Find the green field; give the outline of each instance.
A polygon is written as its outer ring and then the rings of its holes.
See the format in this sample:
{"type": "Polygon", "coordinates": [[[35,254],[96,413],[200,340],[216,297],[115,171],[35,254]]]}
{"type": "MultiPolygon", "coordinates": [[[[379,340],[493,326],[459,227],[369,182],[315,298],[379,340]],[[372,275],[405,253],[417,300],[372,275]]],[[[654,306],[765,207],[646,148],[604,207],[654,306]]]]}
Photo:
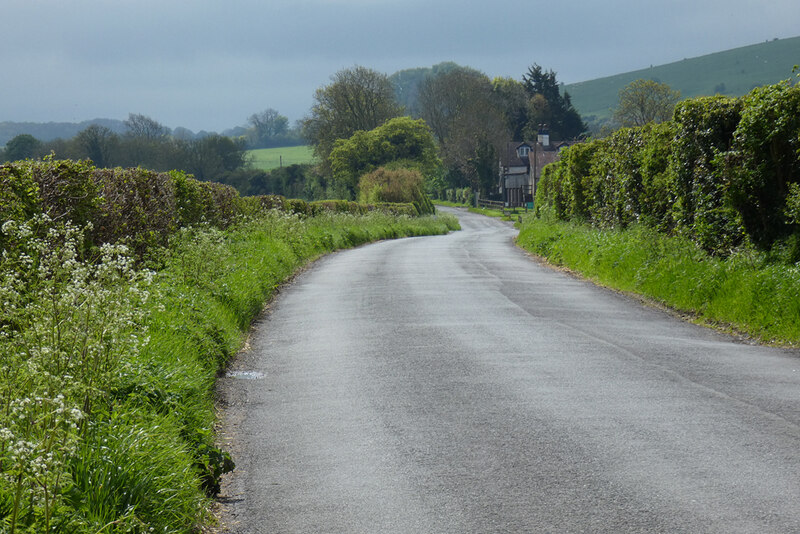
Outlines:
{"type": "Polygon", "coordinates": [[[247,154],[251,159],[253,167],[267,171],[284,166],[295,164],[314,163],[313,150],[309,145],[298,146],[248,150],[247,154]]]}
{"type": "Polygon", "coordinates": [[[731,96],[742,96],[756,87],[775,83],[792,77],[792,67],[800,62],[800,37],[781,39],[683,60],[665,65],[655,66],[618,75],[565,85],[565,90],[571,95],[573,105],[586,120],[609,118],[612,110],[618,105],[618,91],[635,79],[650,79],[668,84],[672,88],[680,91],[683,98],[720,94],[731,96]]]}

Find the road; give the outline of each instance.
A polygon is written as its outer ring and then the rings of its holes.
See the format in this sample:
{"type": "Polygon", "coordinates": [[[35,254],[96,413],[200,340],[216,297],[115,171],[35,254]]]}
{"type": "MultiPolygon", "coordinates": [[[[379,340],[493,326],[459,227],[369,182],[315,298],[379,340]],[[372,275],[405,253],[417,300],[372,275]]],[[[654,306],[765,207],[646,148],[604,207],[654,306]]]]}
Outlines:
{"type": "Polygon", "coordinates": [[[234,533],[320,533],[671,532],[737,533],[800,532],[800,354],[796,351],[753,346],[673,317],[630,298],[540,265],[512,244],[516,231],[505,223],[459,211],[463,230],[449,235],[382,242],[325,257],[284,290],[254,330],[248,347],[220,382],[223,430],[238,467],[223,487],[220,531],[234,533]]]}

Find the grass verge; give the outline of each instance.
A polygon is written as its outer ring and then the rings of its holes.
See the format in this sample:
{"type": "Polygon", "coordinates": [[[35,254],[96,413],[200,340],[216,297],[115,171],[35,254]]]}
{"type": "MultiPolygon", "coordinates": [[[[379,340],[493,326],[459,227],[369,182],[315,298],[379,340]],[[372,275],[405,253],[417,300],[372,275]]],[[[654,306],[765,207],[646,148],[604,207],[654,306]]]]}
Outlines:
{"type": "Polygon", "coordinates": [[[3,223],[2,231],[15,244],[0,260],[0,299],[4,305],[0,328],[0,532],[106,533],[115,532],[193,533],[209,520],[207,499],[218,490],[221,475],[233,467],[229,456],[215,446],[213,388],[217,373],[244,342],[246,330],[279,285],[305,264],[324,253],[381,239],[446,233],[459,227],[456,218],[448,216],[413,218],[374,213],[359,215],[327,213],[311,218],[270,210],[255,219],[241,222],[223,231],[210,227],[186,228],[175,234],[152,270],[138,269],[124,246],[104,246],[98,259],[93,251],[81,251],[86,236],[76,226],[39,219],[32,224],[3,223]],[[53,226],[40,232],[36,224],[53,226]]]}
{"type": "Polygon", "coordinates": [[[709,256],[690,241],[679,237],[668,237],[640,226],[623,231],[594,229],[580,224],[551,221],[529,217],[524,220],[518,239],[518,245],[556,265],[565,267],[604,286],[623,291],[636,293],[694,318],[699,322],[750,337],[764,343],[800,347],[800,266],[769,263],[760,253],[744,252],[725,259],[709,256]]]}

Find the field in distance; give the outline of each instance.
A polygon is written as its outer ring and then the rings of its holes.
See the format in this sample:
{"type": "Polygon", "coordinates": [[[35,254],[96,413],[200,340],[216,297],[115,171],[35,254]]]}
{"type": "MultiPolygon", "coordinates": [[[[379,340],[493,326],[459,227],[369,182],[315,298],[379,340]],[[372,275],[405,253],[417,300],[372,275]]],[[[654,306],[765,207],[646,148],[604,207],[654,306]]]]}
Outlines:
{"type": "Polygon", "coordinates": [[[247,155],[251,160],[253,167],[259,169],[267,171],[283,166],[295,164],[313,163],[315,162],[312,148],[308,145],[285,147],[248,150],[247,155]]]}

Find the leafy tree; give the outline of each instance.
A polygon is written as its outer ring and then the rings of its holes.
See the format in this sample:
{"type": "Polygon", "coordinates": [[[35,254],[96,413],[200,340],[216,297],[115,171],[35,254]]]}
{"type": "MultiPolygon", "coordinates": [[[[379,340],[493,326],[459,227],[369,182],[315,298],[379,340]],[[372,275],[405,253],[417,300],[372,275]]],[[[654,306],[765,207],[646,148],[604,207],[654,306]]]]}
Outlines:
{"type": "Polygon", "coordinates": [[[524,135],[524,131],[527,121],[527,111],[528,97],[524,84],[511,78],[495,78],[492,82],[492,88],[495,101],[505,116],[507,128],[511,133],[511,138],[515,140],[522,140],[524,135]]]}
{"type": "Polygon", "coordinates": [[[289,129],[289,125],[288,118],[280,114],[275,110],[271,108],[254,114],[249,117],[248,121],[251,126],[252,136],[252,145],[255,147],[267,147],[272,145],[277,138],[286,134],[289,129]]]}
{"type": "Polygon", "coordinates": [[[419,87],[426,78],[434,77],[452,70],[465,68],[453,62],[443,62],[428,68],[417,68],[402,70],[391,75],[389,79],[393,86],[397,102],[404,107],[407,113],[414,117],[419,117],[419,110],[418,99],[419,87]]]}
{"type": "Polygon", "coordinates": [[[430,130],[423,120],[415,120],[408,117],[397,117],[370,131],[357,131],[348,139],[337,140],[330,156],[330,164],[335,182],[347,190],[351,195],[355,194],[360,176],[377,168],[392,163],[396,166],[409,167],[419,170],[423,177],[432,178],[438,175],[441,163],[438,157],[434,140],[430,130]]]}
{"type": "Polygon", "coordinates": [[[6,161],[14,161],[32,158],[38,155],[38,151],[42,145],[41,141],[29,134],[20,134],[9,140],[5,147],[4,156],[6,161]]]}
{"type": "Polygon", "coordinates": [[[672,117],[675,106],[680,98],[680,92],[672,89],[666,84],[651,80],[639,79],[632,82],[619,91],[619,103],[614,112],[614,119],[624,127],[637,126],[642,126],[650,122],[660,123],[668,120],[672,117]]]}
{"type": "Polygon", "coordinates": [[[126,134],[131,137],[144,139],[153,141],[158,140],[162,140],[166,138],[170,135],[170,129],[151,118],[141,114],[136,114],[130,113],[128,119],[124,121],[127,130],[126,134]]]}
{"type": "Polygon", "coordinates": [[[118,144],[118,137],[109,128],[102,126],[93,124],[77,134],[75,141],[83,156],[91,159],[96,167],[101,168],[109,167],[111,163],[112,152],[118,144]]]}
{"type": "Polygon", "coordinates": [[[486,75],[475,70],[461,68],[430,78],[420,86],[419,99],[421,115],[431,128],[440,146],[440,153],[452,179],[449,185],[457,187],[468,186],[485,194],[489,193],[496,179],[496,158],[500,148],[511,138],[505,114],[496,101],[492,84],[486,75]]]}
{"type": "Polygon", "coordinates": [[[374,129],[390,119],[399,116],[402,111],[401,107],[396,103],[392,86],[387,76],[371,69],[359,66],[353,68],[341,70],[332,77],[332,83],[317,89],[309,116],[303,122],[303,135],[314,148],[315,154],[325,167],[337,139],[347,139],[357,131],[374,129]]]}
{"type": "Polygon", "coordinates": [[[528,118],[527,126],[528,132],[537,131],[539,124],[548,124],[550,135],[554,140],[577,138],[588,129],[572,105],[570,95],[565,91],[562,95],[560,86],[556,78],[556,74],[553,70],[546,71],[537,64],[533,64],[523,78],[523,83],[530,99],[540,94],[548,104],[546,108],[539,103],[533,104],[540,110],[547,110],[546,114],[528,118]]]}
{"type": "Polygon", "coordinates": [[[174,146],[177,159],[171,167],[180,169],[192,174],[197,179],[203,181],[221,181],[223,175],[245,166],[245,148],[243,139],[235,140],[225,136],[213,135],[204,138],[183,142],[175,141],[174,146]]]}

